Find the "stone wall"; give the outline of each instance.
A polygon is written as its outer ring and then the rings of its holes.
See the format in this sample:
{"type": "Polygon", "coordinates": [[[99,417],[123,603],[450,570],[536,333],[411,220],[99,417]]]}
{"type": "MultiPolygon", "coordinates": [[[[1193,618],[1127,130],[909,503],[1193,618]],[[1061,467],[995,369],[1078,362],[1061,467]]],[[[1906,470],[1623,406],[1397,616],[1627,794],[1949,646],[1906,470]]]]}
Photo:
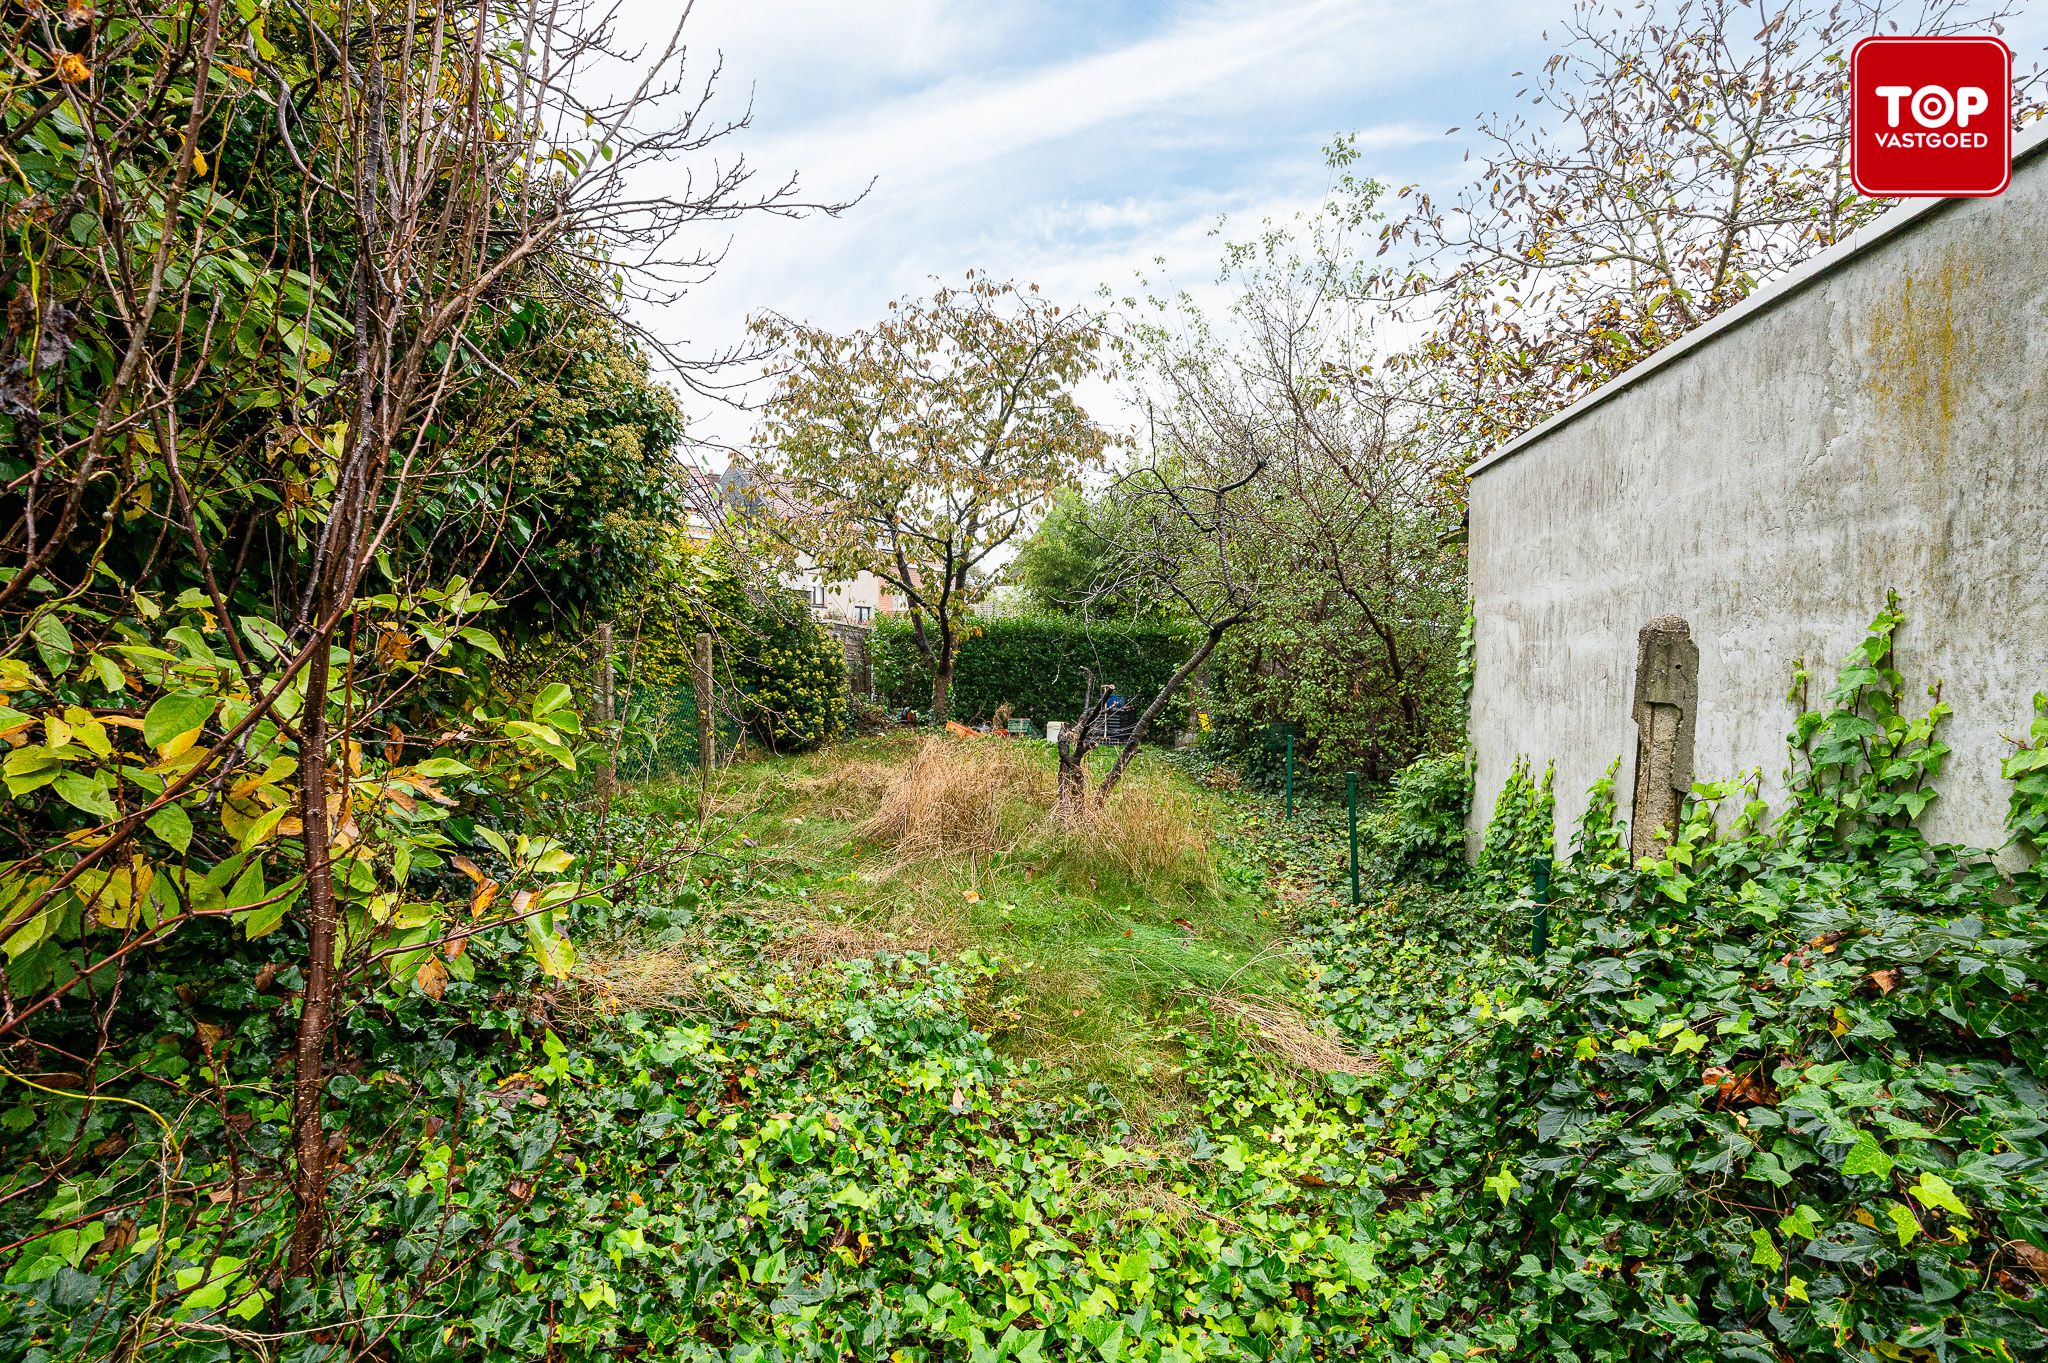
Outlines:
{"type": "Polygon", "coordinates": [[[849,695],[871,699],[874,692],[873,676],[869,646],[870,626],[827,619],[819,622],[835,636],[841,645],[846,663],[849,695]]]}
{"type": "Polygon", "coordinates": [[[1699,647],[1695,779],[1712,780],[1761,769],[1767,794],[1782,790],[1793,668],[1804,659],[1818,696],[1894,588],[1907,615],[1898,658],[1913,694],[1937,679],[1955,712],[1944,736],[1955,749],[1925,828],[1940,838],[1998,846],[2008,799],[1997,765],[2031,721],[2033,693],[2048,688],[2048,155],[2038,134],[2020,142],[2011,188],[2001,197],[1908,205],[1474,468],[1470,502],[1476,665],[1471,732],[1478,759],[1473,831],[1482,830],[1515,754],[1556,763],[1561,839],[1577,826],[1588,787],[1619,757],[1617,792],[1625,808],[1633,782],[1632,686],[1639,628],[1659,616],[1683,617],[1699,647]]]}

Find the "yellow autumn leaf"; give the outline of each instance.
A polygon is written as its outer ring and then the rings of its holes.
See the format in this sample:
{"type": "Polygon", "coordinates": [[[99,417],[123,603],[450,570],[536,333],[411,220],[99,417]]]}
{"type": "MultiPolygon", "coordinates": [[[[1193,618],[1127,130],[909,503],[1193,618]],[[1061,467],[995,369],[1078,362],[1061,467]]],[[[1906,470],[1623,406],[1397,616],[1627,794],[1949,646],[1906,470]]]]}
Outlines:
{"type": "Polygon", "coordinates": [[[438,957],[430,956],[416,971],[415,982],[423,993],[436,1000],[442,997],[449,978],[448,968],[438,957]]]}

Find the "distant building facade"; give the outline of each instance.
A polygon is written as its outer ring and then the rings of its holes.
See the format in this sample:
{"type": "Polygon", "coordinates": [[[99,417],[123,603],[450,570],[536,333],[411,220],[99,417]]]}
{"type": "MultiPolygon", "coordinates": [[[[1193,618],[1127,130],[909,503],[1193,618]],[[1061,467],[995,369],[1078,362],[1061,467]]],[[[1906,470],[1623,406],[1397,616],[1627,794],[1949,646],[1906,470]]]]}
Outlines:
{"type": "MultiPolygon", "coordinates": [[[[863,569],[850,580],[827,578],[808,555],[801,555],[794,570],[784,575],[783,586],[803,597],[817,619],[843,625],[871,626],[878,617],[900,613],[906,608],[901,597],[886,581],[863,569]]],[[[708,542],[731,514],[744,515],[759,506],[765,497],[782,497],[774,490],[764,492],[755,476],[744,465],[734,464],[718,475],[691,468],[685,484],[685,534],[700,543],[708,542]]]]}

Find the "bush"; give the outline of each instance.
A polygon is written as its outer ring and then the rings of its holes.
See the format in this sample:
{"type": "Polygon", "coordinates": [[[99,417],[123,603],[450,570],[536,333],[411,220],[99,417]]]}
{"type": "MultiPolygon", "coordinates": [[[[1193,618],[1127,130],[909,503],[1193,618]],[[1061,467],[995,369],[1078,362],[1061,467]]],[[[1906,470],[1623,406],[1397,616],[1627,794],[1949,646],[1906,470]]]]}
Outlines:
{"type": "Polygon", "coordinates": [[[752,604],[744,636],[726,640],[729,665],[742,693],[744,721],[750,735],[777,754],[801,751],[837,737],[845,730],[847,715],[847,677],[844,652],[838,640],[813,619],[804,605],[788,594],[772,592],[752,604]]]}
{"type": "MultiPolygon", "coordinates": [[[[1093,669],[1098,682],[1111,681],[1134,706],[1146,705],[1191,653],[1196,641],[1186,626],[1160,623],[1107,623],[1046,616],[1020,616],[977,620],[959,648],[950,706],[956,717],[984,721],[1004,703],[1042,728],[1047,720],[1073,721],[1084,703],[1084,668],[1093,669]]],[[[869,640],[876,690],[893,705],[924,708],[930,701],[930,677],[905,617],[884,617],[869,640]]],[[[1168,706],[1154,727],[1154,735],[1169,735],[1187,720],[1188,704],[1185,688],[1168,706]]]]}
{"type": "MultiPolygon", "coordinates": [[[[1414,1190],[1382,1223],[1385,1271],[1399,1287],[1386,1322],[1406,1357],[1620,1360],[2048,1358],[2048,929],[2038,868],[2003,876],[1989,853],[1931,844],[1914,827],[1946,750],[1937,737],[1945,706],[1907,716],[1889,651],[1900,616],[1888,610],[1820,708],[1797,722],[1791,806],[1769,823],[1746,783],[1702,786],[1662,857],[1635,867],[1618,855],[1609,790],[1578,845],[1595,853],[1556,908],[1561,940],[1540,964],[1463,938],[1501,910],[1415,951],[1411,925],[1370,917],[1331,928],[1320,992],[1365,1047],[1404,1059],[1375,1101],[1402,1142],[1382,1181],[1414,1190]]],[[[1494,843],[1506,871],[1539,827],[1542,789],[1521,766],[1494,843]]],[[[2024,778],[2045,766],[2046,718],[2006,771],[2015,778],[2013,828],[2039,827],[2048,791],[2024,778]]]]}
{"type": "Polygon", "coordinates": [[[1472,788],[1468,754],[1461,751],[1418,759],[1397,773],[1391,785],[1374,810],[1375,837],[1385,869],[1394,879],[1438,885],[1451,884],[1463,879],[1468,871],[1465,854],[1465,824],[1470,808],[1472,788]]]}
{"type": "Polygon", "coordinates": [[[696,635],[707,630],[715,636],[714,666],[720,717],[733,716],[747,735],[777,754],[796,752],[840,736],[848,725],[848,699],[844,652],[837,639],[814,620],[801,600],[782,589],[750,587],[766,575],[721,548],[695,544],[676,536],[616,624],[622,721],[621,770],[645,776],[696,765],[696,745],[691,660],[696,635]]]}

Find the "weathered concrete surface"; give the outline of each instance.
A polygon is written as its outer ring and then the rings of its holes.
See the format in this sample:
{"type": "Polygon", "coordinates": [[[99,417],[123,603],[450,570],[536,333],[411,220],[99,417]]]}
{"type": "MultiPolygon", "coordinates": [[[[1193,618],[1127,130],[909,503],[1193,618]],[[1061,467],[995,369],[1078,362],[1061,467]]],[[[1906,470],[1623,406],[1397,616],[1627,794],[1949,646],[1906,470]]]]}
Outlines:
{"type": "Polygon", "coordinates": [[[1955,748],[1924,826],[1936,838],[1999,846],[2009,793],[1997,764],[2031,722],[2033,693],[2048,688],[2048,155],[2039,137],[2024,142],[2005,196],[1952,202],[1869,230],[1862,246],[1750,303],[1682,354],[1635,371],[1531,437],[1476,466],[1469,505],[1477,664],[1470,728],[1478,760],[1473,832],[1483,829],[1515,754],[1556,763],[1561,842],[1577,827],[1589,786],[1619,757],[1616,792],[1625,807],[1633,786],[1632,681],[1638,629],[1660,615],[1684,617],[1700,650],[1695,779],[1714,780],[1760,768],[1767,795],[1782,792],[1793,666],[1806,660],[1816,701],[1893,588],[1907,613],[1897,658],[1913,697],[1937,678],[1955,711],[1943,736],[1955,748]]]}

